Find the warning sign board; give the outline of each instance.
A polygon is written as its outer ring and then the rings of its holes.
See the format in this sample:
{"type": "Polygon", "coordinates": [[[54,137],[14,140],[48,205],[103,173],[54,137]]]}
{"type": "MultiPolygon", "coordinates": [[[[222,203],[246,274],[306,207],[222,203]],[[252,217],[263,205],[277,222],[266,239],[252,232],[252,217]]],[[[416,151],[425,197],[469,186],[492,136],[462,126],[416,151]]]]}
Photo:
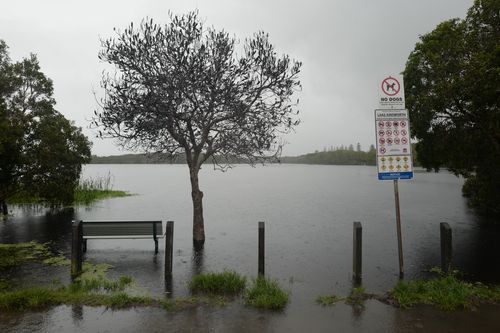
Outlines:
{"type": "Polygon", "coordinates": [[[395,109],[391,110],[377,109],[375,112],[375,122],[377,150],[377,161],[378,179],[382,180],[405,179],[409,179],[413,178],[413,172],[410,140],[408,111],[404,109],[395,109]]]}
{"type": "Polygon", "coordinates": [[[404,109],[405,107],[404,87],[402,75],[396,75],[392,76],[390,75],[383,78],[380,83],[379,92],[379,109],[404,109]]]}

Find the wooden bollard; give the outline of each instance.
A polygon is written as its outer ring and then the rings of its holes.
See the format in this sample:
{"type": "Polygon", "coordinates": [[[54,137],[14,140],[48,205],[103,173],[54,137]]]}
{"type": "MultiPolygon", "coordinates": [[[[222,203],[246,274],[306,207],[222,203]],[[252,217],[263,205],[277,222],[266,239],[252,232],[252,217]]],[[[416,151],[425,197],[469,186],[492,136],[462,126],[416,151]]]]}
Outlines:
{"type": "Polygon", "coordinates": [[[72,278],[77,277],[81,273],[82,269],[83,254],[82,249],[83,236],[82,233],[82,221],[73,221],[72,226],[72,236],[71,259],[71,274],[72,278]]]}
{"type": "Polygon", "coordinates": [[[258,225],[258,274],[264,276],[265,272],[265,222],[259,222],[258,225]]]}
{"type": "Polygon", "coordinates": [[[172,275],[173,257],[173,242],[174,222],[172,221],[168,221],[167,224],[166,228],[165,241],[165,277],[171,277],[172,275]]]}
{"type": "Polygon", "coordinates": [[[361,284],[362,268],[362,226],[360,222],[354,222],[353,225],[353,279],[356,284],[361,284]]]}
{"type": "Polygon", "coordinates": [[[452,256],[452,230],[448,223],[442,222],[440,225],[440,229],[441,251],[441,267],[442,271],[446,273],[450,270],[451,266],[452,256]]]}

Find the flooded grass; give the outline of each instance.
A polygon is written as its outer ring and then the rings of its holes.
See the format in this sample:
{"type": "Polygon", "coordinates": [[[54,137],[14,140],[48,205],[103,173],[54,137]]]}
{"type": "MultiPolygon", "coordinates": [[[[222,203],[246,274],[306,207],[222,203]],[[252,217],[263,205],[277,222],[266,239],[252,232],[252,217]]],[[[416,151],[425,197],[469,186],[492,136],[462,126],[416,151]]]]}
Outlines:
{"type": "Polygon", "coordinates": [[[323,306],[331,306],[338,303],[339,302],[344,300],[345,299],[335,295],[325,295],[323,296],[318,296],[316,299],[316,303],[323,306]]]}
{"type": "Polygon", "coordinates": [[[281,289],[277,281],[266,278],[262,276],[260,276],[255,279],[252,287],[245,293],[245,300],[246,304],[260,309],[275,310],[280,310],[284,309],[288,302],[290,296],[285,291],[281,289]]]}
{"type": "MultiPolygon", "coordinates": [[[[132,196],[131,194],[125,191],[117,190],[113,190],[112,177],[109,172],[106,176],[99,176],[92,178],[92,177],[81,180],[75,189],[73,201],[73,205],[88,205],[96,201],[109,198],[132,196]]],[[[21,191],[8,199],[8,204],[33,204],[42,205],[47,204],[45,199],[25,191],[21,191]]]]}
{"type": "MultiPolygon", "coordinates": [[[[230,300],[229,296],[233,296],[242,292],[245,287],[246,279],[235,272],[227,271],[220,273],[209,273],[196,276],[192,282],[192,290],[208,294],[204,296],[198,296],[170,299],[153,298],[147,295],[129,295],[142,292],[134,288],[134,280],[129,276],[122,276],[117,279],[109,279],[105,275],[112,266],[104,263],[96,264],[84,261],[81,274],[69,285],[65,286],[58,282],[54,282],[48,286],[28,286],[16,288],[10,280],[0,279],[0,311],[8,311],[19,312],[44,309],[63,304],[69,305],[74,304],[93,306],[103,306],[115,309],[120,309],[141,306],[154,306],[163,308],[168,311],[178,311],[202,305],[214,305],[223,306],[230,300]]],[[[52,254],[47,245],[35,242],[28,243],[8,244],[0,244],[0,259],[1,267],[0,272],[5,269],[31,262],[36,262],[52,266],[64,264],[70,261],[62,256],[52,254]]]]}
{"type": "Polygon", "coordinates": [[[123,308],[142,305],[149,305],[155,302],[151,298],[144,296],[131,296],[124,292],[108,294],[103,294],[89,293],[81,290],[76,291],[72,288],[60,287],[62,288],[44,287],[32,287],[6,292],[0,292],[0,310],[5,311],[21,311],[45,309],[49,307],[64,304],[77,304],[93,306],[104,306],[112,308],[123,308]]]}
{"type": "Polygon", "coordinates": [[[364,306],[364,304],[365,300],[372,297],[372,295],[367,294],[365,288],[360,286],[361,287],[356,287],[351,289],[349,296],[345,299],[345,303],[349,305],[358,306],[364,306]]]}
{"type": "Polygon", "coordinates": [[[387,304],[407,309],[413,306],[420,305],[432,305],[442,310],[449,311],[460,309],[471,309],[482,304],[500,304],[500,286],[487,286],[479,282],[473,283],[464,281],[458,278],[459,272],[455,271],[445,274],[438,268],[433,268],[431,272],[437,273],[437,277],[430,279],[422,279],[410,281],[399,281],[393,289],[386,295],[380,295],[367,293],[363,287],[352,288],[349,296],[344,298],[333,295],[317,296],[316,303],[325,306],[330,306],[344,300],[345,304],[359,307],[363,307],[366,300],[371,299],[375,299],[387,304]]]}
{"type": "Polygon", "coordinates": [[[461,308],[465,309],[469,309],[482,303],[496,303],[500,302],[500,286],[496,286],[490,287],[480,283],[471,283],[460,280],[457,276],[458,272],[456,271],[446,274],[442,273],[438,268],[433,270],[438,273],[438,278],[427,280],[399,281],[389,295],[400,307],[407,308],[420,304],[434,305],[440,309],[449,311],[461,308]]]}
{"type": "Polygon", "coordinates": [[[74,200],[74,204],[83,204],[87,205],[93,202],[104,199],[109,198],[116,197],[120,197],[131,196],[128,192],[116,190],[113,190],[112,177],[109,172],[106,176],[102,177],[88,178],[80,181],[75,191],[74,200]]]}
{"type": "Polygon", "coordinates": [[[189,289],[194,293],[202,293],[214,295],[236,295],[240,293],[245,289],[246,279],[234,271],[225,271],[221,273],[209,273],[199,274],[193,277],[189,285],[189,289]]]}
{"type": "Polygon", "coordinates": [[[60,254],[53,254],[50,250],[49,243],[40,243],[33,241],[29,242],[8,244],[0,244],[0,271],[30,262],[36,262],[56,266],[69,265],[70,261],[60,254]]]}
{"type": "Polygon", "coordinates": [[[316,303],[323,306],[331,306],[336,304],[341,301],[348,305],[356,307],[364,307],[364,304],[367,299],[371,299],[375,298],[376,299],[383,300],[383,297],[373,294],[367,293],[365,287],[357,287],[351,288],[349,295],[346,297],[342,297],[335,295],[328,295],[318,296],[316,299],[316,303]]]}

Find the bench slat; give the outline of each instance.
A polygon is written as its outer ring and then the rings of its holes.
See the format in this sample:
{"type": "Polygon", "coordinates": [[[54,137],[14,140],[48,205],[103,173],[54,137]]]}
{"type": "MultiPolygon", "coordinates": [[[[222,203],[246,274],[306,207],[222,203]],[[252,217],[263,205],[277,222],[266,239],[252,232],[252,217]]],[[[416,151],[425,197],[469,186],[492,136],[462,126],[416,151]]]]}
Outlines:
{"type": "MultiPolygon", "coordinates": [[[[83,236],[83,239],[97,239],[95,240],[102,239],[153,239],[153,236],[151,235],[147,236],[139,235],[128,235],[126,236],[83,236]]],[[[165,235],[158,235],[157,238],[160,239],[165,237],[165,235]]]]}
{"type": "Polygon", "coordinates": [[[126,238],[125,236],[148,236],[153,237],[153,224],[156,224],[156,234],[159,238],[163,233],[163,229],[161,221],[83,221],[82,227],[83,229],[83,237],[85,238],[101,236],[114,236],[126,238]]]}

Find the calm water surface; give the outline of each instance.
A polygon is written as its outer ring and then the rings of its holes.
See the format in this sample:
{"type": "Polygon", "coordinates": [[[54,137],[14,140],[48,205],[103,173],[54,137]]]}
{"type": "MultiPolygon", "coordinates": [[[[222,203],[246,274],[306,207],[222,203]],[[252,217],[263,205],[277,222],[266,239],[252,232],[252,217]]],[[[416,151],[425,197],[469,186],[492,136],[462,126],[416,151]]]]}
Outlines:
{"type": "MultiPolygon", "coordinates": [[[[203,253],[194,254],[192,247],[192,211],[188,171],[185,165],[87,165],[84,170],[84,178],[113,175],[114,188],[131,192],[134,196],[104,200],[90,207],[81,207],[55,214],[16,209],[14,216],[0,223],[0,242],[53,241],[55,248],[69,254],[70,248],[71,219],[157,219],[174,221],[173,296],[188,296],[187,282],[196,272],[234,270],[252,279],[257,273],[257,221],[266,221],[266,274],[280,281],[281,285],[291,293],[291,302],[284,312],[277,314],[261,313],[238,304],[216,309],[198,309],[165,316],[164,311],[148,309],[109,311],[97,308],[74,308],[62,306],[44,313],[0,318],[0,323],[8,330],[36,329],[52,331],[47,326],[65,331],[135,331],[133,324],[144,323],[150,332],[166,327],[181,331],[293,331],[323,331],[332,325],[344,331],[376,331],[420,329],[419,313],[399,311],[377,302],[368,302],[366,310],[356,314],[349,306],[340,305],[326,309],[313,304],[318,295],[333,294],[346,295],[351,287],[352,253],[352,221],[361,221],[363,228],[363,284],[368,291],[382,293],[391,288],[398,279],[398,265],[394,205],[393,182],[376,180],[375,167],[346,166],[274,165],[254,168],[240,165],[224,173],[205,165],[200,175],[200,186],[205,194],[204,201],[206,244],[203,253]],[[100,318],[101,324],[96,324],[94,317],[100,318]]],[[[412,180],[399,184],[406,278],[422,277],[430,267],[439,265],[439,222],[448,222],[453,230],[454,263],[469,279],[500,283],[499,246],[500,233],[498,228],[485,227],[468,207],[460,192],[463,180],[447,173],[420,173],[412,180]]],[[[155,296],[166,294],[163,276],[163,250],[155,258],[153,241],[145,240],[90,240],[86,260],[113,264],[110,276],[131,275],[141,289],[155,296]]],[[[12,272],[20,284],[35,280],[45,283],[55,279],[68,282],[68,268],[61,268],[51,275],[38,270],[12,272]]],[[[435,316],[433,322],[436,330],[451,318],[435,316]]],[[[499,314],[498,307],[486,310],[499,314]]]]}

